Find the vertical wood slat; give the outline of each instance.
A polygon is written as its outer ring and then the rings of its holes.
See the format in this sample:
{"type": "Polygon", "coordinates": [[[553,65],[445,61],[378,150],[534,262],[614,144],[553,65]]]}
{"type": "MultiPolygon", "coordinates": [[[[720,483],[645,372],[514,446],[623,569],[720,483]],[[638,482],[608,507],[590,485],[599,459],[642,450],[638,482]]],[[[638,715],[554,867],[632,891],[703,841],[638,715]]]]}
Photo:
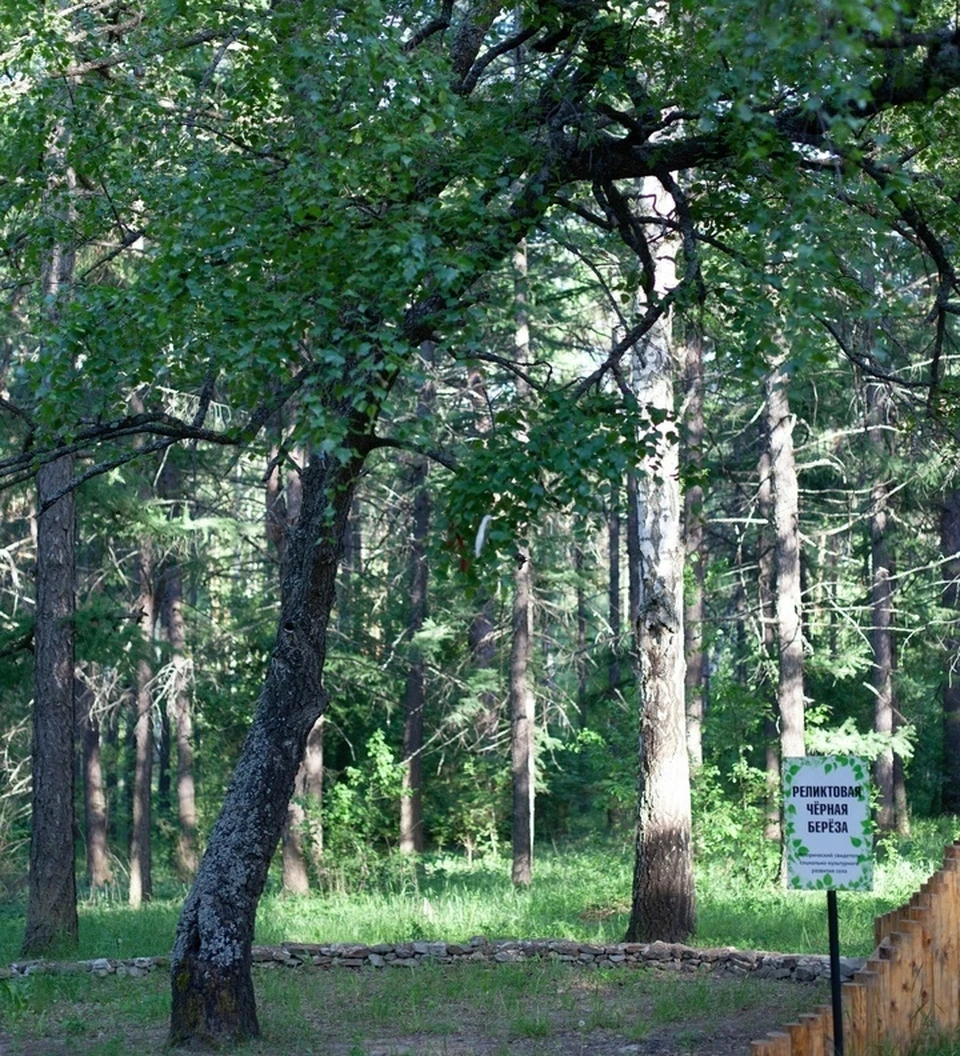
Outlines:
{"type": "MultiPolygon", "coordinates": [[[[842,984],[842,990],[844,1017],[844,1048],[846,1056],[867,1056],[867,1026],[866,985],[855,976],[853,981],[842,984]]],[[[825,1056],[834,1056],[831,1049],[825,1056]]]]}
{"type": "Polygon", "coordinates": [[[935,988],[931,897],[929,889],[922,894],[917,907],[911,910],[911,919],[918,927],[916,960],[913,966],[914,976],[914,995],[909,1040],[932,1021],[935,1001],[935,988]]]}
{"type": "Polygon", "coordinates": [[[944,880],[944,904],[945,910],[943,919],[944,937],[941,943],[941,955],[943,962],[944,993],[939,997],[944,1013],[946,1030],[951,1031],[960,1026],[960,932],[960,846],[953,845],[946,848],[942,873],[944,880]]]}
{"type": "MultiPolygon", "coordinates": [[[[875,953],[849,983],[843,984],[845,1050],[848,1056],[874,1056],[883,1049],[906,1050],[931,1024],[948,1031],[960,1027],[960,841],[945,847],[943,867],[903,906],[874,919],[875,953]]],[[[751,1042],[751,1056],[833,1056],[832,1008],[827,1004],[761,1040],[751,1042]]]]}
{"type": "Polygon", "coordinates": [[[751,1042],[751,1056],[791,1056],[790,1045],[790,1035],[783,1032],[769,1032],[764,1039],[751,1042]]]}
{"type": "Polygon", "coordinates": [[[812,1056],[811,1050],[812,1048],[810,1035],[811,1027],[809,1021],[801,1021],[787,1024],[783,1031],[789,1035],[790,1049],[790,1056],[812,1056]]]}

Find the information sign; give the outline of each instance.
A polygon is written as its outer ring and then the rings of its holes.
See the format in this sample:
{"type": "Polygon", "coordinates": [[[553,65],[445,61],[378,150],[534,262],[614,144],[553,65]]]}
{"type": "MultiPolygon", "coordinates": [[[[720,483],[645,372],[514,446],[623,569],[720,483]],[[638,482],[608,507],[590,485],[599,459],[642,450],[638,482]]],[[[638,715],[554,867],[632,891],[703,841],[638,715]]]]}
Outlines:
{"type": "Polygon", "coordinates": [[[867,763],[857,757],[836,755],[786,758],[783,763],[785,834],[787,857],[787,881],[789,888],[800,889],[867,890],[872,889],[872,833],[867,763]]]}

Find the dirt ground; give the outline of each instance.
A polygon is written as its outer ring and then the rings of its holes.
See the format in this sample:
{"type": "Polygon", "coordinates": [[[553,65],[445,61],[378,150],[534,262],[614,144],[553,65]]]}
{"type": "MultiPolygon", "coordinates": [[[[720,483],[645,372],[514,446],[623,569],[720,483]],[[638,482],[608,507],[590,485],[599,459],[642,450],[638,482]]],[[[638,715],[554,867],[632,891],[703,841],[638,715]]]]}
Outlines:
{"type": "MultiPolygon", "coordinates": [[[[823,986],[785,981],[674,976],[667,985],[645,986],[630,973],[595,984],[584,973],[557,977],[531,995],[527,1009],[510,998],[499,1003],[447,997],[418,1008],[415,992],[400,1019],[409,1029],[397,1032],[376,1011],[376,1002],[387,1000],[374,978],[350,991],[339,990],[332,1006],[311,993],[297,1009],[295,1031],[283,1008],[261,1015],[262,1039],[230,1050],[249,1056],[478,1056],[732,1056],[749,1056],[751,1041],[781,1027],[828,999],[823,986]]],[[[150,1056],[166,1052],[166,1023],[136,1024],[129,1013],[99,1029],[93,1021],[78,1035],[74,1009],[63,1012],[64,1022],[47,1022],[35,1032],[21,1024],[13,1038],[0,1027],[0,1056],[150,1056]]]]}

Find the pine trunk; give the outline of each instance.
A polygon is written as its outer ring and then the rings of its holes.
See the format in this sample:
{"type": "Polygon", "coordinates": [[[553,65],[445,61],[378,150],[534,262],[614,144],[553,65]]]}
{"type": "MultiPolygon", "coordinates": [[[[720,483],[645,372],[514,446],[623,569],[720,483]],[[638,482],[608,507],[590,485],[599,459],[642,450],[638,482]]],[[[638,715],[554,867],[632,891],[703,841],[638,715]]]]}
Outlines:
{"type": "MultiPolygon", "coordinates": [[[[422,456],[417,459],[411,473],[410,487],[413,498],[412,520],[408,556],[409,600],[407,614],[407,634],[410,641],[410,657],[405,686],[403,744],[403,767],[400,812],[399,850],[403,853],[421,853],[424,849],[422,809],[425,687],[425,665],[422,652],[412,641],[423,627],[427,612],[427,591],[428,571],[426,547],[430,523],[430,497],[428,487],[428,461],[422,456]]],[[[434,397],[433,383],[428,379],[421,387],[417,409],[418,417],[426,419],[431,414],[434,397]]],[[[426,342],[420,351],[426,367],[433,362],[433,345],[426,342]]]]}
{"type": "Polygon", "coordinates": [[[511,761],[513,792],[512,861],[512,880],[515,885],[526,886],[532,882],[534,831],[535,762],[534,736],[535,728],[534,696],[529,686],[528,668],[532,651],[532,572],[528,546],[524,545],[517,549],[517,566],[514,576],[514,591],[509,693],[511,714],[511,761]]]}
{"type": "Polygon", "coordinates": [[[74,848],[74,754],[75,732],[74,701],[74,646],[75,520],[73,491],[52,502],[51,498],[73,481],[74,457],[64,456],[40,467],[37,473],[37,553],[34,646],[34,695],[32,756],[33,773],[29,886],[23,956],[41,956],[61,946],[76,944],[78,934],[74,848]]]}
{"type": "Polygon", "coordinates": [[[787,390],[787,375],[780,364],[767,378],[766,403],[775,530],[776,596],[775,603],[779,675],[777,696],[780,721],[780,758],[805,756],[804,726],[803,649],[801,614],[801,596],[799,509],[799,492],[793,442],[794,417],[790,413],[787,390]]]}
{"type": "MultiPolygon", "coordinates": [[[[893,663],[893,594],[890,562],[886,540],[888,518],[883,485],[875,485],[873,492],[874,505],[870,518],[872,576],[871,581],[872,624],[870,637],[873,662],[871,676],[874,693],[874,732],[891,737],[894,728],[893,663]]],[[[874,764],[874,780],[877,794],[876,823],[881,831],[892,831],[896,826],[894,787],[894,761],[892,747],[885,747],[877,757],[874,764]]]]}
{"type": "MultiPolygon", "coordinates": [[[[701,766],[703,761],[702,734],[704,715],[704,664],[703,641],[704,591],[706,561],[702,507],[705,493],[700,482],[696,480],[686,488],[684,495],[684,546],[687,565],[692,573],[689,579],[684,614],[685,694],[688,755],[692,769],[701,766]]],[[[702,450],[704,429],[703,408],[703,338],[698,329],[694,329],[686,342],[684,350],[685,416],[685,460],[694,470],[701,469],[703,461],[702,450]]]]}
{"type": "MultiPolygon", "coordinates": [[[[76,569],[75,539],[76,525],[74,491],[59,494],[72,485],[75,464],[74,455],[64,455],[37,468],[37,543],[34,639],[34,701],[32,715],[32,795],[29,882],[23,950],[24,956],[42,956],[59,947],[75,945],[78,935],[74,842],[75,680],[75,635],[74,624],[76,569]]],[[[61,116],[53,129],[43,161],[49,173],[50,209],[61,220],[72,218],[76,177],[68,162],[70,132],[66,116],[61,116]]],[[[51,324],[56,325],[62,303],[69,294],[75,271],[75,252],[71,247],[53,243],[42,277],[42,286],[51,324]]]]}
{"type": "Polygon", "coordinates": [[[136,718],[134,732],[134,778],[130,864],[129,903],[135,909],[152,897],[152,845],[151,841],[153,734],[152,664],[150,658],[153,646],[154,616],[155,602],[153,584],[152,549],[148,541],[141,542],[137,561],[139,621],[143,640],[142,647],[144,652],[137,664],[136,718]]]}
{"type": "Polygon", "coordinates": [[[178,832],[176,855],[176,867],[179,880],[186,882],[191,881],[197,870],[197,816],[195,790],[192,708],[188,683],[188,662],[186,654],[186,637],[183,612],[183,594],[182,567],[175,561],[165,569],[162,620],[165,627],[175,669],[175,685],[168,704],[169,721],[176,746],[176,777],[178,832]]]}
{"type": "MultiPolygon", "coordinates": [[[[777,648],[776,625],[776,542],[768,536],[768,531],[765,527],[758,537],[758,597],[763,674],[760,685],[766,691],[773,681],[765,672],[776,663],[777,648]]],[[[775,700],[765,691],[764,741],[766,798],[764,836],[772,842],[780,843],[782,830],[780,813],[781,775],[778,725],[775,700]]],[[[765,526],[774,524],[772,475],[768,429],[763,427],[763,449],[759,458],[757,503],[759,516],[765,526]]]]}
{"type": "Polygon", "coordinates": [[[105,888],[112,881],[107,836],[107,806],[102,769],[100,720],[95,710],[95,696],[89,689],[85,689],[82,698],[83,715],[82,726],[82,759],[83,763],[86,869],[91,892],[105,888]]]}
{"type": "MultiPolygon", "coordinates": [[[[871,682],[874,693],[874,732],[887,737],[892,736],[895,723],[893,609],[893,571],[889,540],[889,502],[886,483],[881,479],[876,479],[871,489],[871,508],[869,518],[871,569],[870,594],[872,615],[870,637],[872,657],[871,682]]],[[[877,757],[874,764],[874,784],[878,795],[875,820],[879,830],[889,832],[897,828],[894,752],[888,745],[877,757]]],[[[887,422],[889,401],[882,385],[869,381],[865,393],[869,441],[876,458],[870,472],[878,476],[888,454],[884,426],[887,422]]]]}
{"type": "Polygon", "coordinates": [[[174,1045],[215,1044],[258,1036],[259,1032],[251,974],[251,947],[256,911],[271,860],[278,844],[307,738],[328,703],[322,680],[330,615],[334,600],[337,569],[350,506],[363,460],[359,454],[344,463],[314,455],[303,471],[302,510],[290,539],[284,577],[279,628],[256,713],[192,888],[182,910],[171,960],[171,1040],[174,1045]]]}
{"type": "MultiPolygon", "coordinates": [[[[960,661],[960,634],[955,631],[944,641],[946,651],[943,685],[943,726],[944,736],[943,811],[951,813],[960,813],[960,661]]],[[[946,584],[943,594],[943,605],[955,611],[960,620],[960,490],[954,490],[945,496],[941,510],[940,527],[941,550],[944,560],[944,577],[946,584]]]]}
{"type": "Polygon", "coordinates": [[[580,729],[585,729],[587,725],[587,642],[586,638],[587,622],[587,612],[584,573],[584,552],[581,544],[577,542],[574,548],[574,566],[576,577],[576,642],[575,665],[577,688],[577,718],[580,729]]]}
{"type": "MultiPolygon", "coordinates": [[[[535,783],[535,699],[529,684],[529,668],[533,650],[532,620],[533,612],[532,566],[529,540],[523,537],[516,540],[509,692],[511,723],[512,817],[512,880],[515,885],[528,886],[532,881],[534,838],[535,783]]],[[[527,309],[527,251],[525,241],[520,241],[513,253],[516,363],[522,368],[529,363],[530,345],[527,309]]],[[[516,380],[517,399],[521,404],[532,395],[526,382],[519,376],[516,380]]]]}
{"type": "Polygon", "coordinates": [[[616,483],[612,488],[610,508],[608,518],[609,582],[608,586],[609,602],[609,621],[612,644],[612,652],[608,675],[608,686],[613,693],[619,690],[621,674],[620,666],[622,623],[621,617],[620,550],[620,488],[616,483]]]}

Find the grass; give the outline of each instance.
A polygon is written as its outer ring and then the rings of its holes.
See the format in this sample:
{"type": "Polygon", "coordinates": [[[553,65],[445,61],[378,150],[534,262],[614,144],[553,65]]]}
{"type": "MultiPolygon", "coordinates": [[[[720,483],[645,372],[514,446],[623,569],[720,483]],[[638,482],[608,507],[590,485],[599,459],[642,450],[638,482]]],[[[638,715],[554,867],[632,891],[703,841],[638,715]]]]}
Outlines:
{"type": "MultiPolygon", "coordinates": [[[[761,1035],[823,999],[822,992],[765,981],[664,976],[645,971],[594,971],[544,964],[388,969],[380,972],[257,970],[258,1005],[265,1039],[237,1051],[268,1056],[290,1051],[348,1056],[387,1052],[468,1056],[473,1051],[581,1055],[614,1036],[625,1046],[667,1033],[674,1051],[694,1051],[721,1028],[761,1035]]],[[[507,860],[488,858],[468,869],[462,858],[449,854],[386,862],[361,889],[288,900],[274,886],[262,898],[255,941],[391,942],[422,938],[465,940],[474,935],[610,942],[621,940],[626,927],[633,851],[625,842],[544,850],[530,891],[512,888],[507,860]]],[[[72,975],[18,977],[0,982],[0,1023],[11,1039],[36,1056],[57,1053],[103,1056],[164,1051],[169,999],[166,972],[136,980],[72,975]]],[[[698,864],[698,944],[799,952],[826,950],[825,900],[821,894],[786,892],[729,859],[698,864]]],[[[920,828],[912,843],[888,847],[877,869],[874,893],[840,895],[841,944],[845,955],[870,953],[873,916],[903,902],[935,870],[952,831],[931,823],[920,828]]],[[[168,887],[160,898],[134,912],[116,897],[80,904],[80,959],[168,953],[184,891],[168,887]]],[[[16,959],[23,930],[23,904],[0,903],[0,963],[16,959]]],[[[913,1056],[960,1056],[956,1039],[933,1039],[913,1056]]]]}
{"type": "MultiPolygon", "coordinates": [[[[495,966],[464,965],[381,972],[261,970],[254,973],[263,1039],[235,1048],[248,1056],[272,1056],[295,1051],[310,1056],[368,1056],[374,1052],[467,1054],[473,1052],[580,1054],[619,1039],[623,1045],[648,1038],[681,1039],[690,1051],[727,1035],[748,1041],[825,999],[825,988],[720,978],[693,978],[642,971],[599,971],[555,965],[520,964],[495,966]]],[[[0,983],[0,1016],[14,1051],[27,1050],[34,1056],[107,1056],[135,1050],[143,1056],[167,1051],[168,981],[164,972],[136,980],[69,975],[20,977],[0,983]]]]}
{"type": "MultiPolygon", "coordinates": [[[[285,898],[274,883],[261,900],[255,942],[270,945],[284,941],[377,943],[429,939],[464,941],[479,933],[490,938],[558,938],[605,943],[621,941],[627,927],[633,848],[624,840],[545,850],[538,857],[533,886],[525,891],[512,887],[508,860],[495,858],[478,859],[471,868],[455,854],[431,854],[416,862],[394,858],[361,890],[339,890],[298,899],[285,898]]],[[[729,946],[785,952],[822,953],[827,949],[825,898],[821,893],[785,892],[758,868],[751,876],[734,860],[713,860],[697,867],[698,930],[692,941],[699,946],[729,946]]],[[[903,903],[939,865],[943,847],[957,830],[945,823],[918,825],[918,836],[900,849],[892,847],[877,866],[873,893],[840,893],[841,952],[852,957],[871,953],[873,916],[903,903]]],[[[159,898],[132,911],[119,897],[81,902],[79,958],[148,956],[169,953],[185,889],[168,884],[159,898]]],[[[23,902],[0,903],[0,964],[16,960],[23,934],[23,902]]]]}

